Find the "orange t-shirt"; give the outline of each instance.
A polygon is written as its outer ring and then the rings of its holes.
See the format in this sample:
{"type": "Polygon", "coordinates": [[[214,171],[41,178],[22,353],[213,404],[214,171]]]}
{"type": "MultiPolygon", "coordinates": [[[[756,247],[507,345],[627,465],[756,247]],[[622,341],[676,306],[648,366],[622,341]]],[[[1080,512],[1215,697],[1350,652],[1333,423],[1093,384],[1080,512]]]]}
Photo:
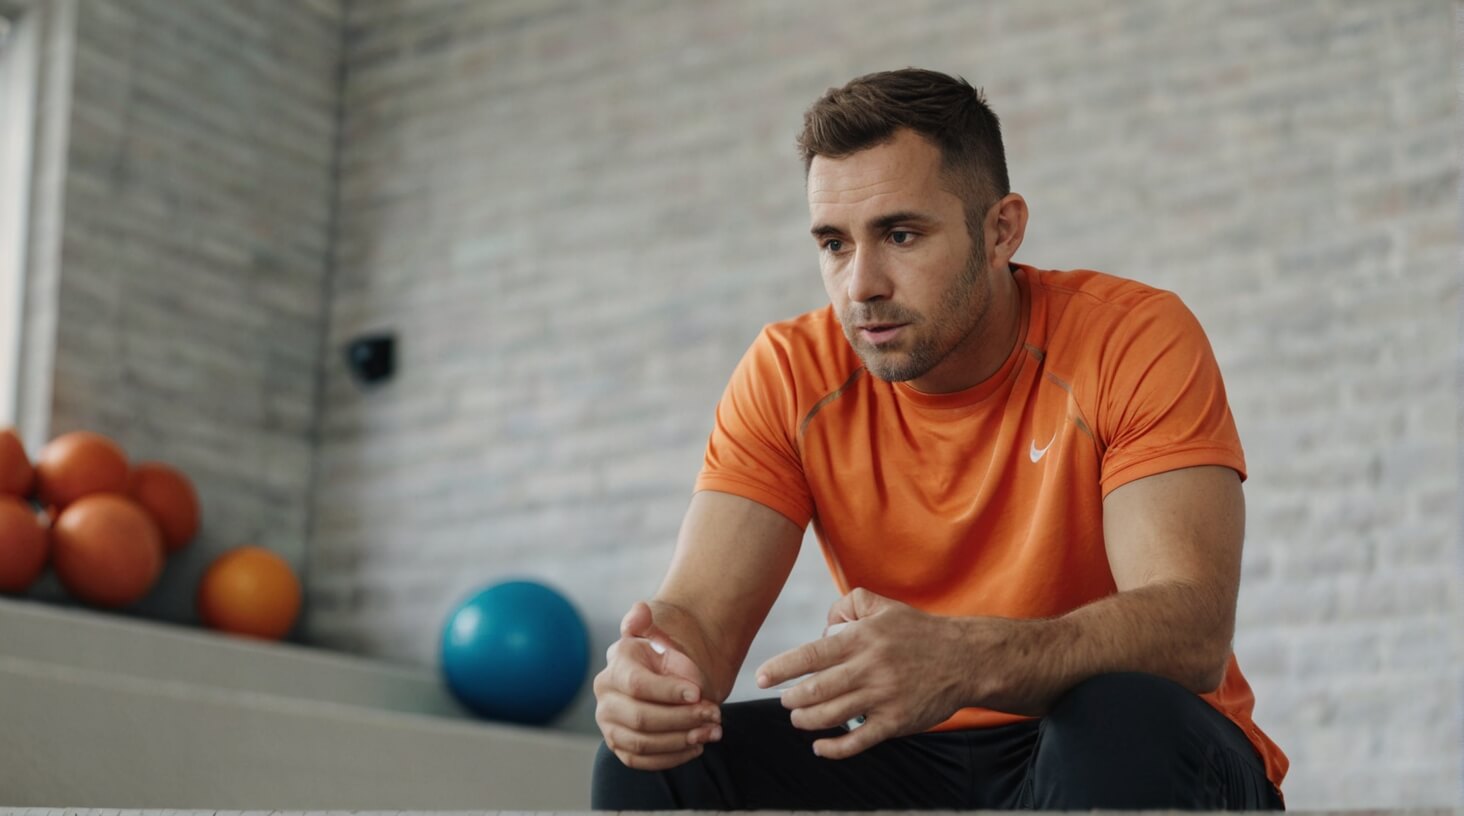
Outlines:
{"type": "MultiPolygon", "coordinates": [[[[923,394],[903,383],[888,383],[866,373],[830,306],[765,328],[735,370],[719,405],[697,489],[731,493],[767,505],[802,527],[812,521],[840,593],[860,586],[938,615],[1031,618],[1057,617],[1117,591],[1104,546],[1102,498],[1125,483],[1175,469],[1204,465],[1229,466],[1244,477],[1244,458],[1213,353],[1198,322],[1174,294],[1092,271],[1052,272],[1019,265],[1014,272],[1022,300],[1020,340],[998,372],[970,389],[948,394],[923,394]]],[[[1232,654],[1220,689],[1201,696],[1245,731],[1278,789],[1290,763],[1251,719],[1255,699],[1232,654]]],[[[933,730],[991,727],[1028,718],[985,709],[966,707],[933,730]]]]}

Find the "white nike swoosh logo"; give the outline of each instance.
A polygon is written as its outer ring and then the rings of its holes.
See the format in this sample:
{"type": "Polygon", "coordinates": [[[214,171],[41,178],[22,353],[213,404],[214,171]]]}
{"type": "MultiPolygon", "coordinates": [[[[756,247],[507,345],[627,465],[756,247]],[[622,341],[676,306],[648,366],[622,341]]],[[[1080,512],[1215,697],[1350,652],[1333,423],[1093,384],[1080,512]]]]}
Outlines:
{"type": "Polygon", "coordinates": [[[1029,452],[1029,455],[1032,463],[1038,463],[1050,448],[1053,440],[1049,440],[1049,443],[1044,448],[1038,449],[1033,439],[1029,452]]]}

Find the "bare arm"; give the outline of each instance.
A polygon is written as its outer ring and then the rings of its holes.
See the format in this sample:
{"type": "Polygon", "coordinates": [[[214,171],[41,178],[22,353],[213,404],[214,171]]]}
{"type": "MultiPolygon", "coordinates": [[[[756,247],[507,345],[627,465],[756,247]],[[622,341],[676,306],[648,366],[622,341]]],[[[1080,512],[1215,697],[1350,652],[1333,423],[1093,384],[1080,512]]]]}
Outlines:
{"type": "MultiPolygon", "coordinates": [[[[1224,467],[1200,467],[1159,474],[1115,489],[1104,502],[1104,525],[1107,550],[1118,593],[1054,619],[1010,622],[1006,646],[1016,651],[1022,671],[996,685],[989,673],[971,694],[982,704],[1025,714],[1043,714],[1057,697],[1081,680],[1110,671],[1139,671],[1166,677],[1199,694],[1218,688],[1231,653],[1244,527],[1244,501],[1238,474],[1224,467]]],[[[1000,630],[982,629],[988,638],[1000,630]]]]}
{"type": "Polygon", "coordinates": [[[669,572],[654,600],[636,603],[621,622],[621,638],[609,647],[606,668],[595,677],[596,719],[608,746],[627,767],[661,771],[699,756],[705,744],[721,739],[719,704],[728,694],[751,642],[790,573],[801,541],[802,531],[782,515],[756,502],[723,493],[701,492],[694,495],[684,521],[669,572]]]}
{"type": "Polygon", "coordinates": [[[1198,693],[1218,687],[1231,651],[1244,524],[1244,501],[1237,473],[1222,467],[1198,467],[1156,475],[1113,490],[1104,504],[1105,541],[1118,593],[1056,618],[1030,621],[987,617],[950,618],[934,616],[861,589],[840,600],[830,612],[829,621],[853,621],[842,632],[771,659],[760,673],[760,685],[772,685],[809,672],[818,673],[783,694],[796,726],[807,729],[827,728],[865,712],[869,723],[845,736],[815,742],[820,755],[835,758],[854,755],[887,738],[927,730],[963,707],[979,706],[1021,714],[1042,715],[1065,690],[1094,675],[1118,671],[1140,671],[1169,678],[1198,693]]]}
{"type": "Polygon", "coordinates": [[[1238,473],[1223,467],[1199,467],[1159,474],[1115,489],[1104,502],[1104,533],[1109,560],[1119,594],[1068,614],[1071,623],[1098,641],[1094,649],[1111,657],[1094,661],[1095,668],[1106,669],[1109,662],[1170,678],[1198,693],[1211,692],[1220,685],[1232,648],[1245,522],[1244,498],[1238,473]]]}
{"type": "Polygon", "coordinates": [[[803,533],[789,519],[762,504],[730,494],[705,491],[694,495],[681,529],[668,574],[650,605],[657,625],[702,669],[708,680],[707,696],[721,703],[727,697],[753,639],[783,587],[796,560],[803,533]]]}

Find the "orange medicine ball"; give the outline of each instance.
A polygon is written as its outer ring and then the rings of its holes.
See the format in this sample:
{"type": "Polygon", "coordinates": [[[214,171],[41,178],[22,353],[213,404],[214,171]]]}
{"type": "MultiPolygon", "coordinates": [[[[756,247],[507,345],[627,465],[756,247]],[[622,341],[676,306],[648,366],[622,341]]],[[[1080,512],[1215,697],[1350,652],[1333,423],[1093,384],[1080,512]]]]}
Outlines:
{"type": "Polygon", "coordinates": [[[97,493],[126,494],[129,472],[126,456],[121,447],[105,436],[84,430],[61,435],[46,445],[36,463],[39,497],[44,506],[63,510],[73,502],[85,496],[97,493]]]}
{"type": "Polygon", "coordinates": [[[0,592],[17,593],[26,591],[44,571],[49,548],[47,531],[29,504],[12,496],[0,495],[0,592]]]}
{"type": "Polygon", "coordinates": [[[199,501],[193,485],[184,474],[168,465],[157,462],[144,462],[135,467],[130,476],[128,492],[133,499],[146,509],[158,524],[168,553],[174,553],[185,547],[196,535],[200,522],[199,501]]]}
{"type": "Polygon", "coordinates": [[[35,473],[18,436],[12,427],[0,431],[0,494],[24,498],[30,497],[33,489],[35,473]]]}
{"type": "Polygon", "coordinates": [[[287,635],[294,624],[301,605],[301,586],[289,564],[275,553],[257,546],[244,546],[226,552],[209,567],[200,584],[197,599],[198,612],[206,625],[222,631],[265,639],[279,640],[287,635]]]}
{"type": "Polygon", "coordinates": [[[154,586],[163,568],[165,556],[161,535],[155,523],[143,508],[124,496],[104,493],[81,498],[62,511],[53,524],[51,537],[53,566],[61,583],[72,595],[89,604],[113,608],[126,606],[143,598],[154,586]]]}

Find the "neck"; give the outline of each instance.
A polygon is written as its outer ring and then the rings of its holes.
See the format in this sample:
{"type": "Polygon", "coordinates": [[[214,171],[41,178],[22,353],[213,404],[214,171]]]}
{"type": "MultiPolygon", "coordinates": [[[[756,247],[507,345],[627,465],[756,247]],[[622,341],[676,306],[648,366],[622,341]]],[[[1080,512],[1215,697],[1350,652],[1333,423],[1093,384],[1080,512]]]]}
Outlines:
{"type": "Polygon", "coordinates": [[[1000,370],[1018,342],[1021,323],[1021,296],[1013,268],[1009,266],[1004,272],[992,274],[990,297],[985,305],[985,312],[974,330],[933,369],[924,376],[908,383],[916,390],[928,394],[954,393],[980,384],[1000,370]]]}

